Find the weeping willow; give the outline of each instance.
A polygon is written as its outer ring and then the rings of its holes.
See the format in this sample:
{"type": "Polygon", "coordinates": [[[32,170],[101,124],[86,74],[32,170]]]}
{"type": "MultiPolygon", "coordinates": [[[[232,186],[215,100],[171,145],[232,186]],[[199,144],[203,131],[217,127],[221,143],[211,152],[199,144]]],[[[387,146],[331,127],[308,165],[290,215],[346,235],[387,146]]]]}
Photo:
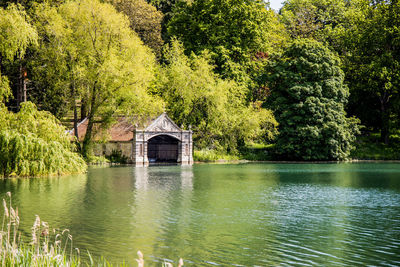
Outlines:
{"type": "Polygon", "coordinates": [[[60,175],[74,173],[80,173],[86,170],[87,165],[79,154],[74,152],[74,148],[70,141],[70,137],[65,130],[50,113],[37,110],[33,103],[26,103],[21,107],[21,111],[16,114],[1,109],[2,114],[0,136],[0,176],[4,177],[15,176],[31,176],[60,175]]]}

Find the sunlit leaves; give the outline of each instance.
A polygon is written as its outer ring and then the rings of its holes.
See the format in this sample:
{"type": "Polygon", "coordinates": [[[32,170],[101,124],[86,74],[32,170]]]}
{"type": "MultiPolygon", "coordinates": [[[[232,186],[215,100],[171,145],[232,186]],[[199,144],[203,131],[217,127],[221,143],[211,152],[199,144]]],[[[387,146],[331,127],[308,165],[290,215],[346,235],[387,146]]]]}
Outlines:
{"type": "Polygon", "coordinates": [[[88,107],[89,127],[85,139],[90,142],[92,133],[90,129],[94,120],[106,122],[114,115],[118,114],[139,116],[145,114],[155,114],[160,112],[160,101],[146,93],[153,79],[156,68],[155,59],[149,48],[145,47],[139,37],[129,27],[129,22],[126,16],[117,12],[112,5],[102,3],[96,0],[83,0],[67,2],[57,7],[51,7],[45,4],[38,6],[35,12],[39,22],[38,28],[43,36],[43,44],[41,48],[37,70],[39,70],[38,76],[44,77],[51,74],[55,86],[59,85],[59,90],[66,90],[65,86],[74,88],[82,100],[88,107]],[[46,64],[50,71],[45,68],[40,70],[41,62],[50,62],[54,59],[58,60],[64,71],[61,81],[56,75],[58,66],[46,64]]]}
{"type": "Polygon", "coordinates": [[[54,175],[84,172],[86,169],[86,163],[78,154],[74,152],[74,148],[71,142],[71,136],[55,117],[48,112],[42,111],[38,111],[35,105],[30,102],[22,103],[20,112],[16,113],[8,112],[7,109],[0,107],[0,177],[12,175],[25,176],[54,175]]]}
{"type": "Polygon", "coordinates": [[[183,42],[187,56],[192,52],[198,54],[205,50],[209,51],[217,67],[214,70],[224,78],[234,79],[235,81],[244,85],[251,90],[256,90],[258,86],[254,78],[258,75],[258,65],[263,63],[264,59],[271,53],[281,50],[282,46],[287,40],[287,35],[283,25],[279,21],[277,16],[272,10],[268,10],[263,2],[255,0],[246,1],[242,0],[201,0],[190,3],[182,2],[178,3],[174,13],[168,25],[168,32],[183,42]],[[265,56],[257,60],[256,56],[260,52],[265,56]]]}
{"type": "Polygon", "coordinates": [[[129,18],[130,24],[131,29],[135,31],[139,36],[144,43],[151,48],[158,57],[160,57],[161,50],[163,45],[163,41],[161,35],[161,24],[163,17],[162,13],[153,6],[149,4],[144,0],[107,0],[111,3],[116,7],[116,9],[124,14],[129,18]]]}
{"type": "Polygon", "coordinates": [[[239,147],[247,141],[252,141],[267,138],[272,139],[276,133],[277,124],[271,112],[261,108],[255,104],[250,106],[246,104],[244,96],[247,89],[230,80],[223,80],[213,72],[213,66],[207,53],[197,56],[193,54],[189,57],[184,55],[182,44],[174,40],[165,52],[167,64],[162,70],[161,79],[158,91],[167,104],[167,111],[177,123],[186,126],[192,125],[194,129],[194,135],[196,146],[200,148],[208,148],[235,153],[239,147]]]}
{"type": "Polygon", "coordinates": [[[5,9],[0,8],[0,53],[4,58],[9,60],[13,60],[15,56],[23,57],[28,46],[33,43],[37,43],[37,33],[34,27],[27,21],[27,17],[26,13],[21,6],[11,4],[5,9]]]}
{"type": "Polygon", "coordinates": [[[37,42],[37,33],[34,27],[28,22],[28,18],[23,8],[18,5],[10,4],[6,9],[0,8],[0,102],[8,99],[11,95],[11,90],[9,86],[9,79],[1,74],[1,65],[3,59],[13,61],[15,57],[21,58],[23,57],[28,46],[37,42]]]}

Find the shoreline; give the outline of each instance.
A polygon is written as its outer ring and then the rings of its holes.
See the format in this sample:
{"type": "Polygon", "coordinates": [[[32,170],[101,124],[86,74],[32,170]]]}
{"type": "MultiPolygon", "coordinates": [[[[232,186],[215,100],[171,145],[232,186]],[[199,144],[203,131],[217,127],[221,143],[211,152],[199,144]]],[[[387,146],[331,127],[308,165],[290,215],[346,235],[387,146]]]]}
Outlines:
{"type": "Polygon", "coordinates": [[[193,162],[197,164],[212,163],[222,163],[220,164],[227,163],[266,163],[287,164],[327,164],[327,163],[331,164],[336,163],[334,164],[347,163],[385,163],[383,162],[390,163],[400,163],[400,160],[380,160],[358,159],[351,159],[353,160],[343,161],[295,161],[281,160],[283,161],[277,160],[263,160],[259,161],[255,160],[228,160],[206,161],[195,161],[193,162]]]}

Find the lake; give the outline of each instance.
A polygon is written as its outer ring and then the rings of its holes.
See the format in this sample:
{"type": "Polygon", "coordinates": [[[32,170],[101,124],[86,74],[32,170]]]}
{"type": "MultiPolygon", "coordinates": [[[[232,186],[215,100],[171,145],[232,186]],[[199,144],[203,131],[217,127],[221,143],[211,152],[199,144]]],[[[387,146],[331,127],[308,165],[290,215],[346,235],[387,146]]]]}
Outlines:
{"type": "Polygon", "coordinates": [[[71,176],[47,178],[0,180],[0,197],[4,198],[7,191],[12,191],[14,206],[18,206],[21,219],[21,228],[28,242],[36,213],[53,228],[69,229],[73,239],[73,244],[83,252],[89,250],[96,259],[102,255],[114,263],[126,262],[135,267],[136,250],[141,250],[145,256],[145,266],[160,266],[164,260],[176,263],[179,257],[183,258],[186,266],[294,266],[328,265],[335,266],[373,265],[384,266],[400,266],[400,163],[286,164],[249,163],[245,164],[196,164],[192,166],[170,166],[90,168],[87,174],[71,176]]]}

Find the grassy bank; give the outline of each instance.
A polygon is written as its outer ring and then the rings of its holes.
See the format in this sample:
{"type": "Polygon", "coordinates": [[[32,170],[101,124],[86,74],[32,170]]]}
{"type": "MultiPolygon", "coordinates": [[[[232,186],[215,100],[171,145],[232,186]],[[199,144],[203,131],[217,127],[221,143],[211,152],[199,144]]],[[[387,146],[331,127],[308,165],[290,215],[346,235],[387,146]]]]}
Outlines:
{"type": "MultiPolygon", "coordinates": [[[[357,137],[355,144],[355,148],[351,153],[350,158],[354,160],[400,160],[400,135],[395,134],[390,136],[390,141],[388,145],[380,142],[380,137],[378,133],[370,133],[370,134],[357,137]]],[[[276,160],[273,156],[274,144],[251,144],[241,149],[239,154],[235,155],[231,155],[218,152],[211,150],[196,150],[194,153],[194,160],[202,162],[233,161],[238,160],[261,161],[271,161],[276,160]]]]}
{"type": "MultiPolygon", "coordinates": [[[[111,267],[114,265],[102,257],[95,261],[88,251],[89,262],[83,262],[81,259],[80,249],[73,247],[73,239],[68,229],[61,231],[51,229],[48,223],[43,221],[36,214],[36,219],[31,230],[31,238],[30,242],[24,242],[21,232],[19,229],[20,219],[18,212],[18,208],[14,209],[11,198],[11,193],[7,192],[7,200],[3,199],[3,217],[0,235],[0,266],[15,267],[24,266],[28,267],[57,266],[69,267],[82,266],[104,266],[111,267]]],[[[142,253],[138,251],[136,260],[139,267],[144,267],[144,258],[142,253]]],[[[167,267],[173,266],[170,262],[165,262],[161,265],[167,267]]],[[[180,259],[177,266],[179,267],[183,266],[183,260],[180,259]]],[[[129,266],[124,263],[117,266],[129,266]]]]}
{"type": "Polygon", "coordinates": [[[269,144],[270,145],[260,144],[251,144],[244,147],[240,150],[238,154],[232,155],[230,154],[207,149],[199,150],[194,150],[194,161],[205,162],[232,161],[244,160],[255,161],[264,161],[273,160],[271,156],[273,145],[269,144]]]}
{"type": "Polygon", "coordinates": [[[352,151],[351,156],[352,159],[365,160],[400,160],[400,135],[391,135],[390,137],[389,144],[387,145],[379,141],[379,133],[373,133],[368,135],[358,137],[355,146],[357,147],[352,151]]]}

